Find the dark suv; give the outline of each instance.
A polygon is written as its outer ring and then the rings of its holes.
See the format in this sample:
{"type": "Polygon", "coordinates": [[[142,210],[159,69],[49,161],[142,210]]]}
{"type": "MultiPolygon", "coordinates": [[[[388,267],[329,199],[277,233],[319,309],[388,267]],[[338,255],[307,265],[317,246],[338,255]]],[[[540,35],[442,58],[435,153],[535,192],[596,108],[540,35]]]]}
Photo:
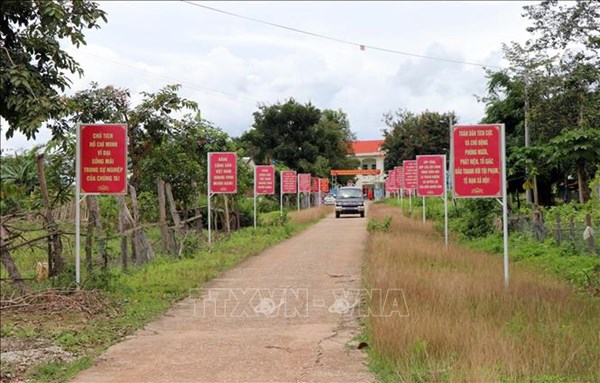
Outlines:
{"type": "Polygon", "coordinates": [[[361,188],[355,187],[342,187],[337,190],[335,206],[336,218],[339,218],[341,214],[360,214],[361,218],[365,216],[365,211],[363,193],[361,188]]]}

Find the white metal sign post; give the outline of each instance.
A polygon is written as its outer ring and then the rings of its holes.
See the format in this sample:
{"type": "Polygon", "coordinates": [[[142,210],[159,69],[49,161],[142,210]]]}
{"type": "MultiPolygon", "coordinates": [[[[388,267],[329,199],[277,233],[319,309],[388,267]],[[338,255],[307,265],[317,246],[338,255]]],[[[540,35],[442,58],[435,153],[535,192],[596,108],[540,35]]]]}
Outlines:
{"type": "Polygon", "coordinates": [[[489,125],[453,126],[451,139],[452,145],[452,184],[455,198],[495,198],[502,206],[504,255],[503,259],[504,279],[505,287],[509,282],[508,228],[508,204],[506,182],[506,159],[505,128],[504,124],[491,124],[489,125]]]}

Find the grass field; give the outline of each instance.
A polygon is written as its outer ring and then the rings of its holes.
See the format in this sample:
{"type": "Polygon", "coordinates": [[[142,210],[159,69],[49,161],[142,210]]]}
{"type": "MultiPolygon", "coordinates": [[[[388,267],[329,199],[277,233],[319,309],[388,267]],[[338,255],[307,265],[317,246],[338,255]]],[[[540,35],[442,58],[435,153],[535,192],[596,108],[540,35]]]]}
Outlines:
{"type": "Polygon", "coordinates": [[[410,316],[371,316],[367,322],[365,337],[370,346],[371,365],[383,382],[453,382],[458,381],[481,382],[585,382],[600,381],[600,299],[576,291],[572,286],[562,279],[525,265],[511,264],[511,279],[508,289],[503,284],[502,258],[453,245],[446,251],[443,238],[432,226],[402,216],[399,209],[384,205],[372,205],[369,218],[383,223],[387,217],[392,217],[388,229],[373,230],[369,236],[364,281],[367,288],[397,288],[403,290],[410,316]]]}

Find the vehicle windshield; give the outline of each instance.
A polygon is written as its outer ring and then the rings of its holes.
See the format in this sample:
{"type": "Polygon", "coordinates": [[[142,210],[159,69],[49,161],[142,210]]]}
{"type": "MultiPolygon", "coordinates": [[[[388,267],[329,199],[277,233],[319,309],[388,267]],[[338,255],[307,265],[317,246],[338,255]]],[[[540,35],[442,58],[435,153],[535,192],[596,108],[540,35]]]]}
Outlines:
{"type": "Polygon", "coordinates": [[[362,196],[362,190],[357,188],[355,189],[340,189],[338,192],[337,197],[338,199],[349,198],[361,198],[362,196]]]}

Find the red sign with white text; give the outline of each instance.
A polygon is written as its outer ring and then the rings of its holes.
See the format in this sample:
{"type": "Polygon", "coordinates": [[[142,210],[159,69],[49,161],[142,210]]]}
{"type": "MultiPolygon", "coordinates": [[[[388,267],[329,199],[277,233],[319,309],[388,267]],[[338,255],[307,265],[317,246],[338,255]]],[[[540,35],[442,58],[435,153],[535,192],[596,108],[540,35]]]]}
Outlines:
{"type": "Polygon", "coordinates": [[[417,167],[416,160],[403,160],[404,178],[404,187],[407,189],[416,189],[417,185],[417,167]]]}
{"type": "Polygon", "coordinates": [[[396,183],[397,180],[396,171],[395,169],[392,169],[388,171],[388,175],[389,185],[390,192],[397,192],[398,188],[398,187],[396,183]]]}
{"type": "Polygon", "coordinates": [[[126,194],[127,188],[127,127],[123,124],[108,124],[104,125],[81,125],[79,133],[80,157],[79,165],[80,183],[80,192],[84,194],[126,194]]]}
{"type": "Polygon", "coordinates": [[[274,166],[270,165],[259,165],[255,167],[255,190],[257,194],[275,194],[275,187],[274,166]]]}
{"type": "Polygon", "coordinates": [[[417,195],[422,197],[433,196],[444,196],[445,190],[445,183],[446,179],[445,172],[445,155],[421,155],[416,157],[418,171],[417,180],[417,195]]]}
{"type": "Polygon", "coordinates": [[[320,191],[323,193],[328,193],[329,191],[329,180],[326,178],[321,178],[320,181],[320,191]]]}
{"type": "Polygon", "coordinates": [[[281,194],[289,194],[296,193],[297,188],[296,175],[296,171],[281,171],[280,174],[281,178],[280,182],[281,188],[281,194]]]}
{"type": "Polygon", "coordinates": [[[502,196],[502,171],[501,142],[502,136],[501,125],[475,125],[471,126],[453,126],[453,133],[453,173],[454,197],[472,197],[489,198],[502,196]]]}
{"type": "Polygon", "coordinates": [[[319,188],[319,178],[314,177],[316,178],[311,178],[311,192],[314,193],[318,193],[320,189],[319,188]]]}
{"type": "Polygon", "coordinates": [[[310,192],[311,190],[311,174],[309,173],[300,173],[302,174],[298,174],[298,191],[301,192],[310,192]]]}
{"type": "Polygon", "coordinates": [[[394,168],[395,172],[395,183],[398,189],[403,188],[404,188],[404,182],[405,184],[404,177],[404,170],[403,166],[397,166],[394,168]]]}
{"type": "Polygon", "coordinates": [[[210,152],[208,155],[209,177],[209,192],[216,194],[233,194],[237,192],[237,155],[233,152],[210,152]]]}

